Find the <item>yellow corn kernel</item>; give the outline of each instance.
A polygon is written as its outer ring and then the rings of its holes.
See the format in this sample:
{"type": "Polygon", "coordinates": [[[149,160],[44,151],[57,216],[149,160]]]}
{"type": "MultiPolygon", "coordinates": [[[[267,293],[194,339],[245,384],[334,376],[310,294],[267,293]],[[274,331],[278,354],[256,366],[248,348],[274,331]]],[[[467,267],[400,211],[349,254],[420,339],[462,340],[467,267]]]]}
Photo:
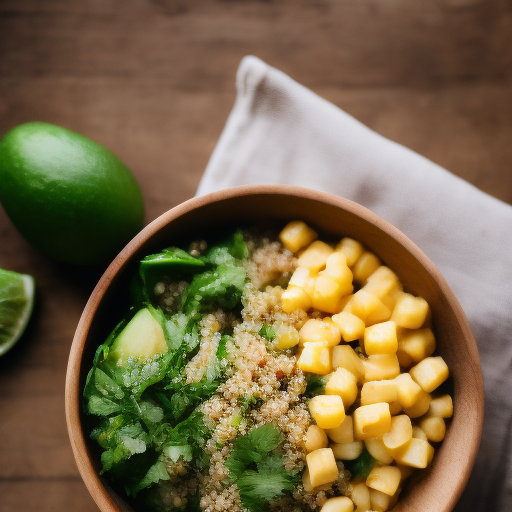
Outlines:
{"type": "Polygon", "coordinates": [[[327,341],[322,341],[320,342],[308,342],[304,343],[302,351],[297,361],[297,367],[303,371],[309,372],[321,375],[327,375],[331,370],[331,353],[327,341]]]}
{"type": "Polygon", "coordinates": [[[317,395],[310,400],[308,405],[311,415],[321,429],[333,429],[341,425],[345,417],[345,411],[341,397],[338,395],[317,395]]]}
{"type": "Polygon", "coordinates": [[[382,297],[380,299],[385,306],[392,312],[395,307],[399,297],[403,294],[403,287],[401,283],[397,282],[391,289],[391,290],[382,297]]]}
{"type": "Polygon", "coordinates": [[[428,394],[434,390],[448,378],[449,374],[449,369],[442,357],[439,356],[435,357],[427,357],[410,370],[410,375],[428,394]]]}
{"type": "Polygon", "coordinates": [[[399,493],[401,489],[399,488],[394,496],[390,496],[380,491],[375,489],[369,488],[370,493],[371,505],[371,510],[377,512],[384,512],[389,510],[393,508],[398,498],[399,493]]]}
{"type": "Polygon", "coordinates": [[[389,354],[385,355],[375,355],[369,356],[367,359],[361,360],[364,367],[365,377],[366,381],[383,380],[396,378],[400,373],[400,367],[396,354],[389,354]]]}
{"type": "Polygon", "coordinates": [[[374,325],[372,324],[383,322],[387,320],[391,317],[391,312],[375,295],[368,293],[364,288],[355,293],[350,302],[350,312],[364,321],[366,325],[374,325]]]}
{"type": "Polygon", "coordinates": [[[342,312],[332,316],[332,321],[338,328],[344,340],[348,342],[362,338],[364,336],[365,326],[364,321],[350,313],[342,312]]]}
{"type": "Polygon", "coordinates": [[[379,268],[381,264],[379,258],[373,253],[368,251],[364,251],[355,263],[352,268],[353,277],[356,282],[360,283],[364,283],[368,278],[372,274],[379,268]]]}
{"type": "Polygon", "coordinates": [[[299,331],[300,343],[325,341],[330,348],[339,344],[341,340],[341,335],[337,327],[330,322],[318,319],[308,319],[299,331]]]}
{"type": "MultiPolygon", "coordinates": [[[[417,363],[429,356],[435,351],[436,344],[434,335],[430,327],[406,332],[399,340],[399,349],[406,353],[410,357],[411,361],[417,363]]],[[[411,366],[409,364],[403,366],[411,366]]]]}
{"type": "Polygon", "coordinates": [[[350,345],[338,345],[332,348],[332,362],[333,368],[344,368],[354,374],[358,382],[363,382],[365,378],[365,368],[361,359],[350,345]]]}
{"type": "Polygon", "coordinates": [[[412,437],[412,424],[410,419],[407,415],[403,414],[391,418],[391,428],[389,432],[385,434],[382,439],[385,447],[392,456],[398,450],[402,449],[412,437]]]}
{"type": "Polygon", "coordinates": [[[446,430],[446,426],[445,422],[443,418],[435,417],[428,417],[420,420],[420,426],[424,432],[428,440],[432,442],[439,442],[443,440],[445,436],[446,430]]]}
{"type": "Polygon", "coordinates": [[[308,429],[306,434],[305,447],[307,452],[311,452],[318,449],[328,447],[328,440],[327,435],[324,430],[316,425],[310,425],[308,429]]]}
{"type": "Polygon", "coordinates": [[[399,414],[401,411],[402,413],[402,407],[399,401],[397,400],[389,403],[390,409],[390,414],[393,416],[399,414]]]}
{"type": "Polygon", "coordinates": [[[303,473],[302,478],[302,480],[303,486],[306,492],[311,492],[313,491],[317,492],[321,490],[327,490],[332,488],[332,484],[330,483],[325,484],[317,486],[318,487],[314,488],[313,487],[311,483],[308,467],[307,469],[307,465],[306,468],[303,473]]]}
{"type": "Polygon", "coordinates": [[[357,440],[362,440],[382,435],[388,432],[391,427],[391,417],[389,409],[389,404],[385,403],[380,403],[360,407],[355,410],[353,415],[354,429],[354,435],[357,440]]]}
{"type": "Polygon", "coordinates": [[[353,297],[353,294],[348,294],[350,295],[343,296],[338,304],[338,311],[346,312],[349,313],[351,312],[351,308],[350,303],[353,297]]]}
{"type": "Polygon", "coordinates": [[[297,267],[292,276],[288,284],[288,289],[293,287],[297,287],[303,289],[311,299],[314,291],[315,280],[317,276],[317,272],[313,271],[306,267],[297,267]]]}
{"type": "Polygon", "coordinates": [[[333,451],[335,458],[339,460],[353,460],[360,456],[363,450],[364,444],[360,441],[344,444],[331,444],[330,446],[333,451]]]}
{"type": "Polygon", "coordinates": [[[306,225],[303,221],[292,221],[287,224],[279,234],[279,238],[285,247],[287,249],[294,253],[309,244],[318,237],[317,233],[306,225]]]}
{"type": "Polygon", "coordinates": [[[353,512],[354,508],[352,500],[347,497],[343,496],[341,497],[337,497],[331,498],[326,501],[325,502],[319,512],[353,512]]]}
{"type": "Polygon", "coordinates": [[[306,454],[306,459],[307,467],[309,471],[309,478],[313,488],[335,481],[338,477],[338,470],[333,452],[331,448],[322,448],[306,454]]]}
{"type": "Polygon", "coordinates": [[[411,294],[403,293],[398,299],[392,314],[392,320],[395,321],[397,325],[411,329],[418,329],[423,325],[427,316],[429,309],[428,303],[421,297],[415,297],[411,294]]]}
{"type": "Polygon", "coordinates": [[[404,407],[404,411],[408,416],[412,418],[416,418],[421,416],[425,414],[428,410],[432,399],[430,394],[421,389],[417,399],[414,404],[410,407],[404,407]]]}
{"type": "Polygon", "coordinates": [[[352,485],[351,498],[356,506],[356,512],[366,512],[371,509],[370,492],[364,481],[358,481],[356,482],[352,481],[352,485]]]}
{"type": "Polygon", "coordinates": [[[395,273],[388,267],[384,266],[380,266],[375,272],[368,277],[366,285],[362,288],[368,292],[371,293],[381,300],[393,290],[401,287],[400,281],[395,273]]]}
{"type": "Polygon", "coordinates": [[[426,441],[413,437],[395,458],[398,464],[420,468],[425,468],[432,460],[434,453],[434,448],[426,441]]]}
{"type": "Polygon", "coordinates": [[[430,404],[429,409],[427,413],[429,417],[450,418],[453,414],[453,402],[451,396],[446,394],[432,400],[430,404]]]}
{"type": "Polygon", "coordinates": [[[331,440],[338,444],[349,444],[354,442],[353,425],[353,421],[351,416],[346,416],[341,424],[337,427],[333,429],[327,429],[326,433],[331,440]]]}
{"type": "Polygon", "coordinates": [[[322,272],[321,272],[316,279],[312,300],[312,307],[324,312],[333,313],[337,313],[339,302],[343,295],[351,293],[353,289],[350,283],[350,289],[344,290],[340,284],[328,275],[322,272]]]}
{"type": "Polygon", "coordinates": [[[325,267],[327,259],[334,251],[330,246],[323,242],[317,240],[310,244],[300,255],[297,262],[299,267],[306,267],[314,271],[317,271],[325,267]]]}
{"type": "Polygon", "coordinates": [[[421,427],[419,426],[414,426],[412,430],[412,437],[418,439],[420,439],[424,441],[428,441],[428,439],[425,433],[421,427]]]}
{"type": "Polygon", "coordinates": [[[366,328],[364,336],[364,344],[366,355],[396,354],[398,348],[398,344],[396,330],[396,324],[391,321],[386,321],[388,322],[379,323],[366,328]]]}
{"type": "Polygon", "coordinates": [[[340,367],[335,370],[328,378],[325,388],[325,395],[337,395],[341,397],[345,408],[346,409],[352,405],[356,399],[358,394],[357,379],[349,370],[340,367]]]}
{"type": "Polygon", "coordinates": [[[326,261],[326,266],[325,273],[330,277],[340,284],[343,290],[350,290],[354,287],[352,285],[353,277],[352,272],[348,267],[345,255],[337,250],[329,256],[326,261]]]}
{"type": "Polygon", "coordinates": [[[397,391],[396,382],[393,380],[382,380],[380,381],[371,381],[364,384],[361,390],[361,405],[368,405],[381,402],[386,402],[390,403],[397,400],[397,391]]]}
{"type": "Polygon", "coordinates": [[[409,373],[403,373],[395,378],[396,387],[397,391],[397,395],[400,405],[404,408],[408,408],[413,406],[417,401],[422,393],[422,389],[412,378],[409,373]]]}
{"type": "Polygon", "coordinates": [[[372,469],[366,480],[366,485],[370,488],[375,489],[388,495],[389,496],[393,496],[396,492],[400,484],[401,474],[399,468],[392,466],[380,466],[372,469]]]}
{"type": "Polygon", "coordinates": [[[339,251],[345,255],[348,266],[351,267],[359,258],[363,252],[364,249],[361,243],[351,238],[345,237],[340,241],[336,247],[336,251],[339,251]]]}
{"type": "Polygon", "coordinates": [[[299,333],[294,327],[283,324],[277,327],[276,332],[276,336],[272,343],[274,348],[281,350],[285,350],[291,348],[295,346],[299,343],[299,333]]]}
{"type": "Polygon", "coordinates": [[[382,436],[367,438],[364,442],[367,449],[370,454],[374,458],[381,464],[392,464],[393,460],[392,456],[388,452],[386,448],[383,443],[382,436]]]}
{"type": "Polygon", "coordinates": [[[281,296],[281,303],[283,310],[287,313],[291,313],[298,309],[305,311],[311,308],[311,300],[305,291],[301,288],[295,287],[284,290],[281,296]]]}

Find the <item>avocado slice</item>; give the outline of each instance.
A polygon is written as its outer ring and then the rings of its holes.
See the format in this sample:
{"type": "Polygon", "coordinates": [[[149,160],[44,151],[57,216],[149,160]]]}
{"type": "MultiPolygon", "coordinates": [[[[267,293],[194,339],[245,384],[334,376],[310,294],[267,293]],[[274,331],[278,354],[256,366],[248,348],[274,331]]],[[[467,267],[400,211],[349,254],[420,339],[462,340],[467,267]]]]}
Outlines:
{"type": "Polygon", "coordinates": [[[148,308],[139,310],[117,337],[111,348],[109,356],[119,365],[126,366],[128,358],[139,358],[146,360],[152,357],[156,354],[162,354],[167,353],[168,349],[163,330],[161,326],[151,313],[148,308]]]}

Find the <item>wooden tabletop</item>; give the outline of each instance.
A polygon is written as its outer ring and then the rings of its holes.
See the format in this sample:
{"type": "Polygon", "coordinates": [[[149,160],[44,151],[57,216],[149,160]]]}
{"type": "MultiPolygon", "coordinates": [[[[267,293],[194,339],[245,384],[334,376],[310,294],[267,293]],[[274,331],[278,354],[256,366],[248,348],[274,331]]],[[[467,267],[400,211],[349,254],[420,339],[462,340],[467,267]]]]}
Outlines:
{"type": "MultiPolygon", "coordinates": [[[[235,71],[243,55],[253,54],[280,69],[388,138],[402,143],[500,199],[512,204],[512,5],[510,0],[439,0],[432,2],[401,0],[0,0],[0,135],[21,122],[39,120],[61,125],[86,135],[110,148],[130,167],[143,189],[147,222],[193,195],[235,99],[235,71]]],[[[0,512],[88,512],[97,510],[77,472],[67,436],[64,415],[64,381],[69,348],[80,314],[101,272],[67,268],[45,258],[30,247],[0,208],[0,267],[35,275],[38,291],[36,308],[30,327],[17,347],[0,361],[0,512]]]]}

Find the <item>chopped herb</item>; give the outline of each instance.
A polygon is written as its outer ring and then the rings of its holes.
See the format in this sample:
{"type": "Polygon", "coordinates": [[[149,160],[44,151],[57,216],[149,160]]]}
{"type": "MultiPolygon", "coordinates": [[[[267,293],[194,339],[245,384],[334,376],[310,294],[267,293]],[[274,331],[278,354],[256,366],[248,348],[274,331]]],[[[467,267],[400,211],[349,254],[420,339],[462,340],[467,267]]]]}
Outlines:
{"type": "Polygon", "coordinates": [[[275,327],[271,324],[263,324],[260,330],[259,331],[259,335],[263,337],[268,341],[271,342],[275,339],[276,335],[276,331],[275,327]]]}

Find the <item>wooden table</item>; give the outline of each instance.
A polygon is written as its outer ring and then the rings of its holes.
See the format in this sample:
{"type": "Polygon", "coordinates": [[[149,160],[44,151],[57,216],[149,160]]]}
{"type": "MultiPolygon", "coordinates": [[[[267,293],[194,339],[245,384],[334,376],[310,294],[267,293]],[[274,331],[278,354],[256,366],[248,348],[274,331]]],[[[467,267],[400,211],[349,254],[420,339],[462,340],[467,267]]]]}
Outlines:
{"type": "MultiPolygon", "coordinates": [[[[510,0],[439,0],[433,3],[410,0],[44,0],[0,0],[0,134],[21,122],[40,120],[62,125],[97,140],[113,150],[132,169],[144,192],[147,222],[182,201],[192,196],[235,99],[235,71],[243,55],[256,54],[356,117],[376,131],[419,152],[500,199],[512,203],[512,12],[510,0]]],[[[64,380],[69,347],[82,309],[100,273],[63,267],[36,253],[0,210],[0,267],[33,274],[38,284],[37,307],[28,332],[12,352],[0,360],[0,512],[81,512],[97,510],[77,472],[68,440],[64,417],[64,380]]]]}

